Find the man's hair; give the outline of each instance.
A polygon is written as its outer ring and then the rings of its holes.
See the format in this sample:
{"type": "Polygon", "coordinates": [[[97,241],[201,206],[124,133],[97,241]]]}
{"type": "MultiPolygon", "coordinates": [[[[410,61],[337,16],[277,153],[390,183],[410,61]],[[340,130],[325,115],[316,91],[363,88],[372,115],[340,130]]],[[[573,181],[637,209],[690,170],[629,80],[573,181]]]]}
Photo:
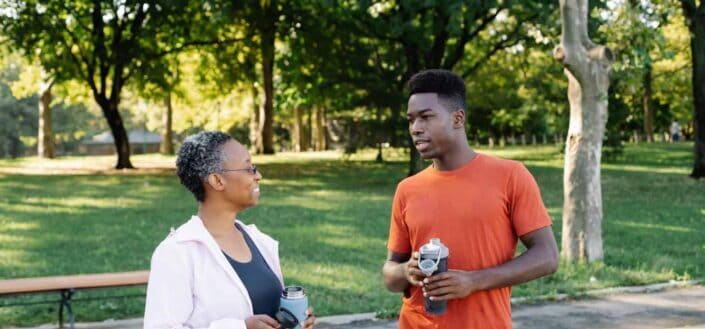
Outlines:
{"type": "Polygon", "coordinates": [[[176,172],[181,182],[195,197],[197,201],[203,202],[205,198],[205,192],[204,183],[210,174],[222,170],[222,164],[226,158],[222,151],[222,147],[227,141],[232,140],[232,137],[224,133],[215,131],[207,131],[188,136],[185,140],[178,153],[176,164],[176,172]]]}
{"type": "Polygon", "coordinates": [[[438,94],[439,100],[449,111],[461,110],[466,111],[466,88],[464,80],[458,75],[450,71],[438,69],[430,69],[421,71],[412,76],[408,82],[409,92],[409,96],[421,93],[434,93],[438,94]]]}

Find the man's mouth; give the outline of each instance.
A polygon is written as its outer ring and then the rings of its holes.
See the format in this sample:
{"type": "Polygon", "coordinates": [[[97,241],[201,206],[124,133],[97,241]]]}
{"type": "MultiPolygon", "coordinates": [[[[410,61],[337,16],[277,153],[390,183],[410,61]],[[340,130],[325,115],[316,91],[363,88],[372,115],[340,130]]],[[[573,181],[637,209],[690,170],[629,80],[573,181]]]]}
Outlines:
{"type": "Polygon", "coordinates": [[[414,140],[414,144],[417,149],[418,150],[420,151],[427,148],[429,146],[430,142],[430,140],[422,139],[416,139],[418,140],[414,140]]]}

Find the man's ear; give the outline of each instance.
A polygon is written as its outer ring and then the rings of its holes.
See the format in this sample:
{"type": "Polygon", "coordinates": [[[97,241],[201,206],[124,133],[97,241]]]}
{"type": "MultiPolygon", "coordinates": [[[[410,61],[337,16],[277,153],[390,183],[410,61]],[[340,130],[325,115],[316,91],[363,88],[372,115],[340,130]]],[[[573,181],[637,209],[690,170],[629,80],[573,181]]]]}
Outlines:
{"type": "Polygon", "coordinates": [[[451,113],[452,118],[453,128],[462,129],[466,128],[465,127],[465,111],[461,110],[457,110],[451,113]]]}
{"type": "Polygon", "coordinates": [[[217,191],[221,191],[224,190],[224,183],[221,176],[217,174],[214,173],[210,173],[207,179],[207,184],[213,189],[217,191]]]}

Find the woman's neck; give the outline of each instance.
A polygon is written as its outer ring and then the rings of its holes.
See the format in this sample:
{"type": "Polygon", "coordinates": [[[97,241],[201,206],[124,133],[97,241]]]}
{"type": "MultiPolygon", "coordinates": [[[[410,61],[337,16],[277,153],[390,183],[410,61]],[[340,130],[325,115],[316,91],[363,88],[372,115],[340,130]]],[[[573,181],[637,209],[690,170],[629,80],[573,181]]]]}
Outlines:
{"type": "Polygon", "coordinates": [[[199,206],[198,214],[207,230],[215,237],[225,234],[231,233],[235,228],[233,224],[237,214],[237,211],[225,208],[222,204],[215,204],[204,201],[199,206]]]}

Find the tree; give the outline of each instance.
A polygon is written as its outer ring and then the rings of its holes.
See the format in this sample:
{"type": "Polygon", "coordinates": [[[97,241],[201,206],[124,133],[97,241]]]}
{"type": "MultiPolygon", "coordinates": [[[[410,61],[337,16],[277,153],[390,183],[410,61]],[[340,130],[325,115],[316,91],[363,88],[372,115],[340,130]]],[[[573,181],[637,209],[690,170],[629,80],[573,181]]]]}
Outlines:
{"type": "Polygon", "coordinates": [[[275,58],[275,44],[277,28],[277,22],[279,18],[279,10],[275,0],[261,1],[261,11],[259,12],[261,16],[257,25],[260,33],[261,42],[260,47],[262,63],[262,77],[265,96],[261,121],[262,121],[262,153],[267,154],[274,154],[273,137],[273,125],[274,107],[273,103],[274,99],[274,82],[273,82],[275,58]]]}
{"type": "Polygon", "coordinates": [[[185,40],[179,36],[190,36],[187,23],[203,15],[201,8],[192,8],[179,1],[133,1],[85,0],[68,2],[56,0],[40,2],[36,0],[24,1],[8,0],[6,9],[0,17],[0,27],[14,48],[21,49],[27,55],[37,59],[56,83],[74,79],[82,81],[90,87],[94,99],[101,109],[113,136],[118,158],[115,168],[133,168],[130,158],[130,147],[120,110],[120,94],[130,79],[147,63],[184,46],[185,40]],[[176,26],[171,34],[157,33],[161,30],[176,26]]]}
{"type": "Polygon", "coordinates": [[[692,82],[694,106],[693,107],[693,117],[695,129],[694,164],[690,176],[697,179],[705,176],[705,1],[701,0],[697,6],[695,0],[680,0],[688,28],[690,32],[690,39],[692,59],[692,82]]]}
{"type": "Polygon", "coordinates": [[[13,95],[19,99],[33,96],[39,93],[38,113],[37,146],[37,157],[50,159],[55,157],[55,152],[54,133],[52,127],[52,88],[54,85],[54,81],[41,66],[27,63],[23,63],[19,79],[11,84],[11,88],[13,95]]]}
{"type": "Polygon", "coordinates": [[[52,113],[51,106],[52,96],[51,91],[54,81],[50,80],[46,78],[46,73],[42,71],[44,78],[41,83],[39,90],[40,96],[38,122],[38,138],[37,153],[40,158],[54,158],[54,141],[52,125],[52,113]]]}
{"type": "Polygon", "coordinates": [[[560,0],[560,5],[562,28],[561,41],[554,51],[554,56],[564,67],[564,71],[569,81],[568,96],[570,107],[570,121],[565,151],[562,250],[563,256],[570,260],[583,260],[594,261],[603,259],[602,236],[602,201],[600,175],[600,163],[603,137],[607,119],[607,114],[609,79],[612,57],[611,51],[606,47],[593,43],[588,36],[588,0],[560,0]]]}
{"type": "Polygon", "coordinates": [[[162,57],[158,60],[153,61],[144,67],[141,75],[137,77],[137,93],[148,100],[163,102],[164,110],[161,117],[161,134],[160,153],[167,155],[174,155],[173,134],[173,97],[175,93],[181,96],[182,92],[178,88],[180,81],[180,71],[179,54],[171,54],[162,57]]]}
{"type": "Polygon", "coordinates": [[[656,1],[647,1],[629,0],[621,3],[617,2],[608,2],[608,7],[601,11],[601,16],[606,16],[612,23],[601,26],[599,30],[602,34],[609,48],[613,50],[616,55],[615,64],[613,68],[612,81],[617,98],[626,103],[628,109],[641,107],[641,112],[635,110],[631,114],[633,120],[639,119],[645,141],[650,142],[654,140],[654,134],[657,128],[655,118],[664,113],[655,113],[658,106],[655,96],[654,85],[654,78],[658,74],[654,69],[660,62],[673,56],[665,50],[666,42],[662,27],[667,23],[671,8],[656,1]]]}
{"type": "Polygon", "coordinates": [[[252,110],[249,138],[255,153],[274,153],[274,112],[275,90],[274,83],[276,58],[279,29],[286,21],[290,1],[278,1],[274,0],[233,2],[233,1],[212,0],[208,2],[212,8],[213,14],[203,27],[213,39],[224,35],[229,42],[218,43],[204,50],[209,52],[211,57],[201,63],[208,72],[208,76],[203,76],[204,80],[218,80],[218,91],[225,92],[245,86],[252,98],[252,110]],[[217,72],[212,72],[212,68],[217,68],[217,72]]]}
{"type": "MultiPolygon", "coordinates": [[[[654,63],[654,96],[658,103],[667,105],[667,110],[661,118],[662,130],[667,133],[673,120],[684,123],[684,133],[688,136],[692,136],[693,118],[693,97],[691,72],[692,72],[692,62],[690,47],[690,34],[683,18],[683,13],[681,7],[675,7],[668,17],[668,21],[663,25],[662,30],[665,39],[664,50],[669,56],[660,61],[654,63]]],[[[659,123],[658,116],[655,123],[659,123]]]]}
{"type": "Polygon", "coordinates": [[[18,99],[11,90],[11,86],[20,79],[21,70],[24,63],[16,54],[3,54],[0,48],[0,54],[5,56],[0,56],[0,123],[0,157],[20,157],[24,152],[24,146],[20,137],[27,136],[36,135],[37,127],[37,107],[38,99],[34,94],[18,99]]]}
{"type": "MultiPolygon", "coordinates": [[[[381,91],[391,89],[384,98],[389,102],[403,103],[406,93],[406,82],[415,73],[424,69],[439,68],[458,71],[467,80],[496,53],[528,40],[527,30],[533,23],[551,12],[552,2],[474,1],[418,1],[384,2],[358,1],[353,8],[348,10],[347,16],[348,28],[357,37],[345,39],[344,47],[353,42],[362,45],[361,49],[368,51],[362,65],[350,66],[355,72],[350,72],[348,80],[356,83],[358,88],[373,94],[380,93],[372,88],[377,88],[381,91]],[[387,86],[381,88],[378,81],[387,86]]],[[[423,163],[413,144],[408,142],[410,152],[409,175],[413,175],[422,169],[423,163]]],[[[391,121],[395,129],[401,129],[403,118],[401,105],[394,105],[391,121]]]]}

